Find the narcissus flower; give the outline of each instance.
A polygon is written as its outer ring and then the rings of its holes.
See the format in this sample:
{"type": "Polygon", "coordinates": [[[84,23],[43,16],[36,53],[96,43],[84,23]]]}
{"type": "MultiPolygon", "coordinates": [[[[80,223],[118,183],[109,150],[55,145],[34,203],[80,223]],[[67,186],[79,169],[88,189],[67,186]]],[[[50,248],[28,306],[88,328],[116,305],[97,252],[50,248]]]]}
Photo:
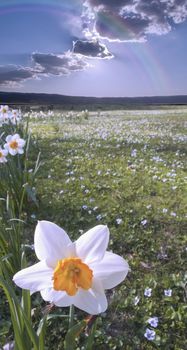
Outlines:
{"type": "Polygon", "coordinates": [[[6,123],[7,119],[8,121],[9,115],[9,107],[6,105],[0,105],[0,121],[6,123]]]}
{"type": "Polygon", "coordinates": [[[23,154],[24,152],[23,148],[25,145],[25,140],[24,140],[20,138],[19,134],[15,134],[13,135],[8,135],[6,138],[6,144],[4,146],[5,149],[8,150],[9,153],[14,156],[14,155],[19,154],[23,154]]]}
{"type": "Polygon", "coordinates": [[[3,150],[0,146],[0,163],[6,163],[7,161],[6,157],[8,153],[8,151],[4,149],[3,150]]]}
{"type": "Polygon", "coordinates": [[[12,110],[10,115],[10,119],[11,123],[15,125],[16,123],[20,121],[21,115],[19,110],[12,110]]]}
{"type": "Polygon", "coordinates": [[[13,280],[19,287],[30,290],[32,292],[40,291],[43,299],[53,303],[57,306],[64,307],[74,305],[90,314],[97,314],[103,312],[107,309],[107,301],[104,290],[113,288],[124,280],[128,272],[129,268],[128,263],[121,257],[111,252],[106,251],[109,239],[109,231],[107,226],[101,225],[96,226],[88,231],[77,239],[77,241],[72,242],[66,232],[55,224],[47,221],[39,221],[36,227],[34,241],[35,251],[40,262],[32,266],[22,270],[15,274],[13,280]]]}

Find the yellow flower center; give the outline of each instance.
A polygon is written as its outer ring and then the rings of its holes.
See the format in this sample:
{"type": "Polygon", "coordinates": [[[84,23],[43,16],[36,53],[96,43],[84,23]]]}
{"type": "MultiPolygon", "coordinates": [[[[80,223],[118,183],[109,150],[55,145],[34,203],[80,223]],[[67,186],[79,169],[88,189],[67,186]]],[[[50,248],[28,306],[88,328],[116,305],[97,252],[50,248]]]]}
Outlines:
{"type": "Polygon", "coordinates": [[[18,144],[17,141],[13,141],[11,142],[10,142],[9,146],[11,147],[9,148],[16,149],[18,148],[18,144]]]}
{"type": "Polygon", "coordinates": [[[0,158],[3,158],[3,154],[0,150],[0,158]]]}
{"type": "Polygon", "coordinates": [[[53,276],[53,286],[54,290],[59,291],[66,291],[67,294],[71,296],[75,295],[78,290],[79,287],[84,289],[87,290],[91,287],[92,283],[93,273],[91,269],[84,263],[78,258],[67,258],[65,259],[59,260],[54,271],[53,276]]]}

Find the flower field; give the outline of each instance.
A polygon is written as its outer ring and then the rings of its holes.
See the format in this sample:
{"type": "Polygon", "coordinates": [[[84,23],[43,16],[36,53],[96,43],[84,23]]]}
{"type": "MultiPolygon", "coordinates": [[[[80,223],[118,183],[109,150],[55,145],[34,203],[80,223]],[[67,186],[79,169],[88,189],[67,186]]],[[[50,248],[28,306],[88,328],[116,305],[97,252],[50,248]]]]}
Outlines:
{"type": "Polygon", "coordinates": [[[138,110],[87,112],[63,112],[57,111],[22,113],[2,105],[0,112],[0,289],[0,343],[2,349],[28,350],[95,349],[144,350],[154,349],[183,350],[187,349],[186,331],[187,317],[187,277],[186,273],[187,243],[186,231],[187,227],[187,107],[138,110]],[[70,239],[77,242],[77,250],[84,262],[72,257],[76,254],[71,252],[63,260],[59,257],[54,273],[44,269],[44,265],[40,265],[40,275],[30,277],[34,264],[41,264],[45,257],[49,269],[54,267],[48,262],[57,251],[50,246],[57,244],[42,233],[56,230],[53,237],[61,229],[48,226],[38,229],[38,220],[54,223],[65,230],[63,241],[68,252],[70,239]],[[103,299],[96,305],[87,296],[87,291],[95,285],[92,281],[93,274],[98,277],[105,291],[107,302],[103,299]],[[59,301],[55,294],[45,292],[43,287],[48,278],[48,272],[58,293],[67,293],[69,300],[63,303],[59,301]],[[101,266],[87,259],[87,248],[82,248],[86,244],[92,252],[94,258],[103,251],[108,250],[105,267],[101,274],[101,266]],[[61,274],[60,265],[67,271],[73,266],[73,284],[61,274]],[[74,299],[75,311],[69,316],[69,301],[74,299]],[[108,227],[110,234],[108,248],[102,237],[109,235],[104,225],[108,227]],[[75,295],[78,287],[84,289],[80,301],[75,295]],[[92,235],[84,241],[85,233],[91,231],[92,235]],[[77,277],[77,271],[81,271],[81,278],[77,277]]]}

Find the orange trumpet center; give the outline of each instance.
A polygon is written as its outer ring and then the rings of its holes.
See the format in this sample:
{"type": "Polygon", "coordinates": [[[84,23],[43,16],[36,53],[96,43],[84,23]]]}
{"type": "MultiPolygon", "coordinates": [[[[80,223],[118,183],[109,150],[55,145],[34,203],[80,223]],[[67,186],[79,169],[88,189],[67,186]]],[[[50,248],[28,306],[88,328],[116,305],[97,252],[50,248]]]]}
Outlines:
{"type": "Polygon", "coordinates": [[[16,149],[18,148],[18,144],[17,141],[13,141],[11,142],[10,142],[9,146],[11,147],[9,148],[16,149]]]}
{"type": "Polygon", "coordinates": [[[91,287],[92,283],[93,273],[91,269],[84,263],[78,258],[67,258],[65,259],[59,260],[54,271],[53,278],[53,286],[54,290],[59,291],[66,291],[67,294],[71,296],[75,295],[78,290],[79,287],[84,289],[87,290],[91,287]]]}

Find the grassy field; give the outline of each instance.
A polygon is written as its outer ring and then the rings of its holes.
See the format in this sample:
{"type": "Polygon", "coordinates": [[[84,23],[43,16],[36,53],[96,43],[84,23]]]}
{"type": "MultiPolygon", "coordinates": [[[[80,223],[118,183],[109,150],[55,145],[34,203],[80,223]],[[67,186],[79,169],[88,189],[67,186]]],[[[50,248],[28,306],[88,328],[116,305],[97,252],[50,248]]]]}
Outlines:
{"type": "MultiPolygon", "coordinates": [[[[187,222],[187,110],[186,106],[171,109],[89,112],[62,112],[34,113],[30,115],[29,127],[34,140],[31,158],[36,158],[37,151],[41,150],[41,165],[34,185],[38,202],[38,208],[33,205],[30,209],[27,225],[25,243],[32,244],[34,229],[38,220],[49,220],[64,228],[72,239],[76,239],[85,231],[98,224],[106,224],[110,231],[110,240],[109,249],[125,258],[129,263],[130,271],[125,281],[113,290],[108,291],[109,309],[97,318],[97,326],[93,349],[146,350],[156,349],[169,350],[187,350],[186,330],[187,318],[186,314],[187,284],[186,266],[187,256],[187,238],[186,234],[187,222]]],[[[67,321],[57,318],[48,321],[45,350],[62,350],[64,335],[67,330],[67,321]]],[[[33,317],[36,325],[45,305],[38,292],[32,296],[33,317]]],[[[7,309],[3,298],[0,302],[1,314],[0,324],[5,326],[8,321],[6,315],[7,309]]],[[[86,350],[82,336],[76,350],[86,350]]],[[[68,314],[66,308],[62,310],[55,308],[50,312],[68,314]]],[[[83,319],[86,315],[78,310],[78,316],[83,319]]],[[[31,255],[30,262],[37,260],[31,255]]],[[[33,169],[28,169],[30,175],[33,169]]]]}
{"type": "MultiPolygon", "coordinates": [[[[109,294],[110,306],[106,313],[99,317],[94,349],[152,349],[156,348],[182,350],[187,349],[186,332],[186,274],[185,276],[187,248],[186,229],[187,225],[187,176],[186,172],[187,108],[164,110],[118,111],[95,113],[53,113],[32,119],[30,125],[42,155],[42,165],[36,185],[37,194],[40,202],[38,211],[33,211],[32,220],[43,219],[53,221],[65,229],[72,238],[76,238],[84,231],[99,223],[107,224],[111,232],[110,249],[127,259],[131,269],[126,280],[117,288],[109,294]],[[145,337],[147,327],[155,332],[155,337],[152,341],[145,337]],[[158,317],[158,326],[153,328],[148,321],[150,317],[158,317]]],[[[55,349],[62,349],[61,334],[54,330],[52,322],[48,343],[59,342],[55,349]]],[[[60,326],[63,333],[63,322],[60,326]]]]}

